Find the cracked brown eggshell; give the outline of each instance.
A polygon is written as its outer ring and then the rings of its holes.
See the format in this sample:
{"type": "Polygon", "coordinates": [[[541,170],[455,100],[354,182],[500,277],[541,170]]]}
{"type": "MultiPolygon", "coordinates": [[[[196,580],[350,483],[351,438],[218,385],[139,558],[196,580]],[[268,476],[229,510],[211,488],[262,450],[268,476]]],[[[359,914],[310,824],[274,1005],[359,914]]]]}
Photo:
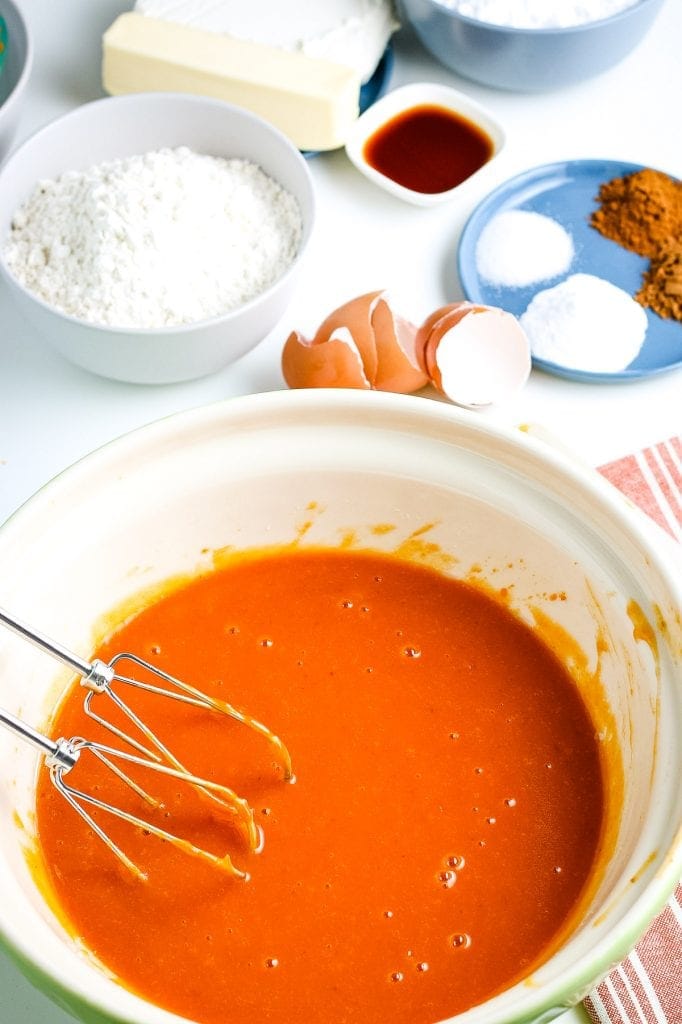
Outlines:
{"type": "Polygon", "coordinates": [[[343,387],[392,391],[398,393],[412,393],[429,382],[416,354],[417,326],[394,312],[385,292],[377,291],[354,298],[333,311],[321,324],[312,340],[307,340],[299,331],[293,331],[286,340],[282,355],[282,371],[286,382],[290,388],[322,387],[343,387]]]}

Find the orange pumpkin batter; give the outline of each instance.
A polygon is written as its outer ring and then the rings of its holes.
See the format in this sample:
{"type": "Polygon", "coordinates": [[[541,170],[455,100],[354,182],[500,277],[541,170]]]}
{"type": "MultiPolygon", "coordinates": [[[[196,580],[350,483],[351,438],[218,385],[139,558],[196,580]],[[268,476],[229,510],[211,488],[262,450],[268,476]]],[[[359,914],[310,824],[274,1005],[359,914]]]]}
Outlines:
{"type": "MultiPolygon", "coordinates": [[[[105,823],[130,856],[149,871],[147,883],[133,877],[63,803],[42,773],[37,800],[39,839],[51,884],[71,926],[126,986],[161,1006],[204,1024],[383,1022],[433,1024],[499,992],[539,964],[576,908],[594,865],[602,828],[603,780],[594,727],[572,679],[549,649],[510,613],[482,592],[431,570],[372,553],[291,550],[240,561],[172,592],[121,629],[99,656],[129,649],[206,691],[247,709],[284,739],[293,757],[296,783],[284,783],[282,768],[265,739],[232,720],[135,696],[135,706],[191,769],[225,783],[248,798],[266,835],[262,853],[248,853],[240,833],[207,800],[168,780],[145,780],[166,805],[153,820],[221,855],[227,850],[251,880],[238,881],[126,825],[105,823]]],[[[82,716],[82,692],[76,687],[60,709],[54,733],[99,738],[97,727],[82,716]]],[[[148,816],[150,812],[89,766],[99,796],[148,816]]]]}

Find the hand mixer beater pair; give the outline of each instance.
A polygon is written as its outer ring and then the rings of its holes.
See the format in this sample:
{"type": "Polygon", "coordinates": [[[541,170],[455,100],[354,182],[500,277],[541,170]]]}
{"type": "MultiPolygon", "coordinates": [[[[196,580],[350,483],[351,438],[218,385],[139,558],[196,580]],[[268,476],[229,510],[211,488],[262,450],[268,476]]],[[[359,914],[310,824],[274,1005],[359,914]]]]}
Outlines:
{"type": "Polygon", "coordinates": [[[211,863],[235,877],[245,879],[249,875],[235,866],[228,854],[220,857],[145,820],[66,782],[69,773],[84,756],[95,758],[150,807],[160,807],[159,802],[124,770],[129,765],[172,777],[194,788],[220,804],[234,815],[250,850],[258,851],[262,837],[248,802],[227,786],[195,775],[188,771],[161,740],[120,695],[119,689],[142,690],[160,697],[233,718],[263,735],[276,751],[282,764],[285,781],[293,781],[290,755],[282,741],[263,724],[231,705],[210,696],[130,653],[119,652],[107,663],[99,659],[89,662],[0,609],[0,622],[77,673],[87,691],[84,701],[85,714],[125,743],[128,750],[80,737],[50,739],[0,707],[0,723],[42,752],[53,783],[59,792],[119,860],[137,877],[145,879],[146,875],[111,837],[87,808],[95,808],[170,843],[189,854],[211,863]],[[92,708],[95,697],[101,697],[104,705],[107,699],[118,709],[141,740],[92,708]]]}

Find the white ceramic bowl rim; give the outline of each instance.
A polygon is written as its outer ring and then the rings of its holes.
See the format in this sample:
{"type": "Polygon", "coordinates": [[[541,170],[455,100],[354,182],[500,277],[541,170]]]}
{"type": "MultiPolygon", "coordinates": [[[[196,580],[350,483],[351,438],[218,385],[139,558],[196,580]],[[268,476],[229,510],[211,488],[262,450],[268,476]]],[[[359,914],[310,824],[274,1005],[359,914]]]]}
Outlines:
{"type": "MultiPolygon", "coordinates": [[[[115,333],[123,335],[149,337],[184,334],[188,331],[213,325],[228,324],[231,318],[246,312],[260,303],[283,284],[297,269],[309,242],[315,215],[315,196],[311,181],[308,177],[309,204],[310,216],[303,222],[303,230],[296,255],[283,273],[264,290],[245,302],[226,312],[212,317],[180,324],[152,328],[109,325],[83,319],[70,314],[47,302],[22,284],[7,265],[4,255],[4,239],[0,239],[0,261],[4,271],[28,300],[36,303],[49,313],[57,316],[65,321],[84,326],[91,330],[105,334],[115,333]]],[[[250,111],[219,99],[176,92],[155,92],[102,97],[75,108],[47,123],[28,136],[6,160],[0,168],[0,183],[4,168],[10,166],[15,156],[19,155],[23,148],[44,135],[57,130],[66,121],[74,121],[81,117],[85,117],[102,105],[123,104],[135,105],[146,97],[151,95],[155,104],[167,98],[169,104],[177,100],[190,104],[194,103],[199,107],[211,106],[231,110],[246,119],[263,125],[294,153],[301,154],[286,136],[276,127],[250,111]]]]}
{"type": "MultiPolygon", "coordinates": [[[[261,394],[230,400],[171,416],[125,435],[82,459],[46,485],[7,521],[0,531],[11,530],[24,513],[52,503],[60,493],[78,494],[93,465],[104,471],[124,466],[137,447],[211,426],[214,430],[245,414],[253,421],[265,415],[275,424],[296,409],[309,421],[317,416],[352,417],[365,406],[376,416],[392,415],[405,418],[406,425],[417,415],[430,430],[448,423],[476,432],[529,465],[554,471],[589,498],[591,504],[616,523],[647,555],[647,560],[678,603],[682,605],[682,576],[676,559],[660,531],[594,471],[584,468],[565,454],[524,433],[475,419],[470,413],[420,398],[339,390],[312,390],[261,394]]],[[[506,999],[505,1024],[540,1019],[535,1015],[547,1013],[546,1020],[556,1015],[556,1007],[566,1006],[624,957],[674,889],[682,871],[682,831],[679,827],[670,849],[660,852],[658,867],[628,910],[603,939],[569,966],[560,977],[538,987],[520,985],[455,1019],[480,1024],[499,1024],[499,1000],[506,999]]],[[[75,989],[55,974],[52,963],[21,934],[21,922],[0,922],[0,937],[20,966],[30,977],[43,979],[48,989],[72,998],[74,993],[81,1004],[104,1016],[92,1018],[137,1024],[132,1017],[119,1015],[88,993],[75,989]]],[[[169,1021],[181,1019],[152,1007],[145,1021],[169,1021]]]]}

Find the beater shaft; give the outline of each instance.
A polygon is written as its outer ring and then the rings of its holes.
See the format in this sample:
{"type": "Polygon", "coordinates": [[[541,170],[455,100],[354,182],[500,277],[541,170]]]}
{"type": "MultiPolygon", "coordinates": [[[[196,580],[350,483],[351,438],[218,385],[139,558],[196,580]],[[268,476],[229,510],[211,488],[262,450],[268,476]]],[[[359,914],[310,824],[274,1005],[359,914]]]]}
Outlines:
{"type": "Polygon", "coordinates": [[[103,661],[96,659],[92,662],[85,660],[56,641],[29,626],[0,607],[0,622],[17,634],[72,669],[80,676],[94,689],[99,691],[111,682],[115,671],[103,661]]]}
{"type": "Polygon", "coordinates": [[[48,764],[61,765],[67,772],[76,764],[79,755],[66,740],[61,739],[56,741],[50,739],[4,709],[0,708],[0,723],[43,752],[46,757],[48,764]]]}

